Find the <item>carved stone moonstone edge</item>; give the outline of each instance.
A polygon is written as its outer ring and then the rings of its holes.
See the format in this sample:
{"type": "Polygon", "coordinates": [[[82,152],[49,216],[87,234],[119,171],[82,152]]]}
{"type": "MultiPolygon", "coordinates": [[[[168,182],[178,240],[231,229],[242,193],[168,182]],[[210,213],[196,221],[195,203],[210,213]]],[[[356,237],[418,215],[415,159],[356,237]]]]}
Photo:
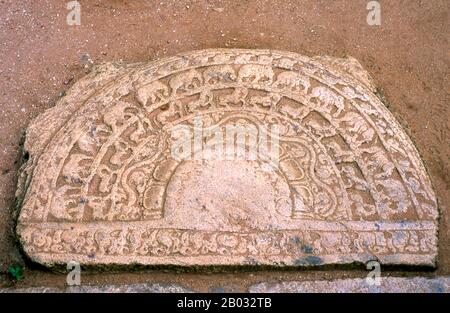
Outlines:
{"type": "Polygon", "coordinates": [[[324,264],[342,264],[377,260],[384,264],[408,264],[434,266],[437,253],[437,203],[430,181],[416,149],[399,124],[375,95],[371,78],[354,58],[308,57],[293,53],[268,50],[212,49],[185,53],[158,61],[130,64],[110,63],[99,66],[73,86],[57,105],[33,120],[27,131],[25,147],[30,159],[22,166],[17,193],[20,209],[17,232],[26,254],[34,261],[49,266],[75,261],[91,265],[136,264],[151,265],[275,265],[314,266],[324,264]],[[174,140],[169,131],[179,124],[193,130],[195,118],[200,117],[204,127],[215,126],[222,128],[229,125],[278,126],[279,163],[275,168],[259,157],[254,160],[178,160],[170,153],[174,140]]]}

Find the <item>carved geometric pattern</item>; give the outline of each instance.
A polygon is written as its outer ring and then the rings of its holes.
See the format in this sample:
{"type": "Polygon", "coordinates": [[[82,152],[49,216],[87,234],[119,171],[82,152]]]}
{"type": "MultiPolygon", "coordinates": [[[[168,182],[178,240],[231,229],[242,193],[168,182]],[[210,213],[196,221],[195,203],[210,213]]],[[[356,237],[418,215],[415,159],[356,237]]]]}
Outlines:
{"type": "Polygon", "coordinates": [[[87,264],[107,264],[240,265],[244,264],[303,265],[362,262],[378,260],[386,264],[411,264],[434,265],[437,249],[437,203],[430,181],[416,149],[397,121],[374,94],[375,89],[369,76],[355,59],[311,58],[293,53],[264,50],[212,49],[183,54],[153,62],[102,65],[76,83],[58,104],[35,119],[28,128],[25,146],[30,158],[22,167],[17,194],[21,209],[17,229],[19,237],[28,256],[35,261],[47,265],[77,261],[87,264]],[[192,127],[197,116],[207,125],[223,127],[231,124],[279,126],[279,166],[271,169],[262,158],[252,161],[195,161],[174,159],[169,151],[173,141],[169,130],[178,125],[192,127]]]}

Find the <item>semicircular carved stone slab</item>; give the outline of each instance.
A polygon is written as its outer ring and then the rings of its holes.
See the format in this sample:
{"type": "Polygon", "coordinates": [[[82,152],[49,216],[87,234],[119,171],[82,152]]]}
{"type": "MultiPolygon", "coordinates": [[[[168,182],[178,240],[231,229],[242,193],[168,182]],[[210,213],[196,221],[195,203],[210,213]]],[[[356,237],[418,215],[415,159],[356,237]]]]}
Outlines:
{"type": "Polygon", "coordinates": [[[437,249],[437,224],[438,212],[435,194],[417,151],[399,124],[374,94],[375,89],[369,76],[355,59],[311,58],[292,53],[263,50],[214,49],[187,53],[150,63],[102,65],[75,84],[56,106],[35,119],[28,128],[25,146],[30,158],[22,167],[18,193],[21,208],[17,231],[25,252],[32,260],[50,266],[75,260],[83,264],[208,265],[302,265],[340,264],[378,260],[383,264],[407,264],[434,265],[437,249]],[[197,160],[173,158],[171,148],[174,139],[169,130],[181,125],[191,130],[200,116],[205,126],[217,125],[220,129],[237,122],[248,126],[278,126],[278,166],[274,167],[261,157],[250,160],[197,160]]]}

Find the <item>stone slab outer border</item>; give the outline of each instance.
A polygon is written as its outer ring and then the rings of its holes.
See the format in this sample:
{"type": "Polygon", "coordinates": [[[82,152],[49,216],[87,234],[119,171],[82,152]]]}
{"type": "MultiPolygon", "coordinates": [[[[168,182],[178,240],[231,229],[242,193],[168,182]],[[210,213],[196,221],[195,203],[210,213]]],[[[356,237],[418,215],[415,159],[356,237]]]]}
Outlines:
{"type": "Polygon", "coordinates": [[[354,58],[339,59],[325,56],[309,57],[294,53],[269,50],[211,49],[185,53],[157,61],[132,64],[104,64],[73,85],[57,105],[37,117],[28,127],[24,148],[30,158],[21,168],[17,194],[20,211],[16,231],[25,253],[32,261],[51,267],[74,261],[87,265],[107,266],[122,265],[227,266],[259,265],[276,266],[312,266],[360,263],[377,260],[384,265],[413,265],[434,267],[437,254],[438,209],[434,191],[419,154],[408,136],[376,95],[376,89],[369,75],[354,58]],[[277,166],[268,161],[264,152],[254,160],[207,160],[202,163],[172,155],[172,149],[176,143],[171,130],[180,126],[192,130],[198,117],[209,127],[225,128],[239,124],[248,127],[280,127],[280,133],[275,135],[279,152],[277,166]]]}
{"type": "MultiPolygon", "coordinates": [[[[329,281],[297,281],[273,283],[265,282],[253,285],[249,287],[248,292],[253,293],[450,293],[450,276],[442,276],[434,278],[416,277],[408,278],[392,277],[382,278],[380,286],[369,286],[364,278],[348,279],[341,279],[329,281]]],[[[19,288],[0,289],[0,293],[189,293],[195,291],[176,284],[143,283],[143,284],[89,286],[70,287],[63,289],[59,288],[45,287],[19,288]]]]}

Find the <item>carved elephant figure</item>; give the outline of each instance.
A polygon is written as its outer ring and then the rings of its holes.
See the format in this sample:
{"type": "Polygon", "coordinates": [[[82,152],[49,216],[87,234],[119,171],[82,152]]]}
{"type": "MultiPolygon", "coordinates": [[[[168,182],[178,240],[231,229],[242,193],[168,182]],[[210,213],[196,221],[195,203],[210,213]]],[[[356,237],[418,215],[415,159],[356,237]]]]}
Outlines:
{"type": "Polygon", "coordinates": [[[331,115],[333,108],[336,108],[336,112],[333,115],[333,117],[337,117],[344,109],[344,98],[332,91],[328,88],[324,87],[317,87],[312,90],[310,101],[317,111],[322,113],[326,113],[331,115]]]}
{"type": "Polygon", "coordinates": [[[308,77],[304,76],[299,73],[291,71],[287,71],[279,74],[274,84],[276,88],[288,88],[292,91],[302,91],[302,93],[306,94],[310,86],[310,82],[308,77]]]}
{"type": "Polygon", "coordinates": [[[336,135],[336,131],[334,127],[327,123],[322,123],[318,121],[312,119],[305,122],[305,124],[306,128],[320,140],[325,137],[330,137],[336,135]]]}
{"type": "Polygon", "coordinates": [[[170,91],[168,86],[164,84],[159,81],[155,81],[138,89],[136,98],[142,105],[147,106],[154,104],[170,96],[170,91]]]}
{"type": "Polygon", "coordinates": [[[272,84],[274,76],[274,71],[273,73],[272,67],[264,65],[247,64],[243,65],[239,71],[238,80],[239,82],[248,83],[255,83],[272,84]]]}
{"type": "Polygon", "coordinates": [[[229,65],[219,65],[215,66],[212,66],[206,69],[203,73],[203,75],[205,83],[212,85],[219,83],[223,83],[232,82],[236,81],[237,77],[234,69],[229,65]]]}
{"type": "Polygon", "coordinates": [[[359,113],[349,112],[339,119],[340,122],[344,122],[346,126],[346,132],[347,134],[346,139],[349,143],[352,148],[357,148],[363,144],[372,141],[375,136],[375,131],[365,120],[359,113]]]}
{"type": "Polygon", "coordinates": [[[172,90],[172,93],[175,94],[182,92],[186,92],[190,90],[193,90],[199,87],[203,84],[203,78],[201,73],[193,69],[186,72],[177,75],[170,79],[169,84],[172,90]]]}
{"type": "Polygon", "coordinates": [[[259,106],[259,107],[267,109],[273,107],[280,101],[281,97],[279,94],[266,94],[268,95],[258,96],[252,96],[249,100],[249,104],[253,106],[259,106]]]}

